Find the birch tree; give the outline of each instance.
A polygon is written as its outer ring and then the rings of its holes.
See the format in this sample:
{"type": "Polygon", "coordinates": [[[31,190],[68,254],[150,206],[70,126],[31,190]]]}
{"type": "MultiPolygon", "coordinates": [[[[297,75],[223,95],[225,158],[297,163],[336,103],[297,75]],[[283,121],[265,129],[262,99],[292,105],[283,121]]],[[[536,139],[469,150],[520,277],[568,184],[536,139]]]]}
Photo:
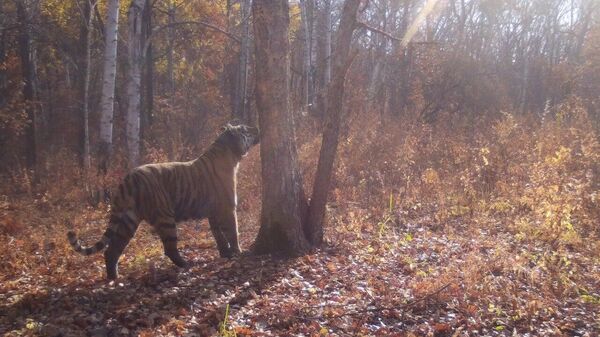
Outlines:
{"type": "Polygon", "coordinates": [[[146,51],[144,56],[143,54],[145,71],[143,74],[143,80],[142,80],[144,95],[142,95],[142,101],[143,111],[140,124],[141,124],[140,138],[143,138],[145,130],[149,128],[152,123],[152,118],[154,102],[154,56],[152,42],[150,39],[153,27],[152,16],[152,7],[153,1],[149,0],[146,0],[144,8],[142,33],[143,39],[143,43],[146,51]]]}
{"type": "Polygon", "coordinates": [[[112,135],[113,133],[113,123],[115,88],[117,64],[118,21],[119,15],[119,0],[109,0],[107,18],[105,25],[105,45],[103,71],[103,81],[100,108],[101,106],[100,125],[100,140],[98,157],[99,161],[98,165],[101,172],[106,173],[108,169],[113,149],[112,135]]]}
{"type": "Polygon", "coordinates": [[[129,28],[128,37],[128,53],[129,69],[127,93],[128,100],[127,117],[127,128],[126,126],[129,167],[132,168],[139,165],[140,149],[140,120],[141,98],[141,75],[143,42],[142,29],[144,8],[147,0],[133,0],[130,6],[128,14],[128,24],[129,28]]]}

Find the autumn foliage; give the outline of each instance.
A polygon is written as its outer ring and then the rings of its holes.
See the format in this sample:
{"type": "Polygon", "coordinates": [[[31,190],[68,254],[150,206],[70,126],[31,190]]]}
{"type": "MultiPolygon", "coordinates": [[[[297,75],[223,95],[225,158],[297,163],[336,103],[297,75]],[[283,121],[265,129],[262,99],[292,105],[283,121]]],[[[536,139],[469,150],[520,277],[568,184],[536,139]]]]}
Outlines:
{"type": "MultiPolygon", "coordinates": [[[[106,176],[81,166],[79,105],[74,62],[79,32],[77,2],[46,1],[36,14],[47,35],[39,35],[40,95],[34,102],[24,100],[21,66],[13,30],[2,31],[8,42],[0,59],[0,145],[0,257],[0,335],[7,336],[432,336],[597,336],[600,331],[600,99],[600,27],[591,19],[579,57],[548,61],[545,54],[506,57],[483,48],[476,53],[456,48],[458,33],[450,29],[435,43],[426,39],[427,31],[416,34],[426,43],[415,43],[400,51],[391,43],[380,49],[381,36],[361,31],[355,35],[356,53],[347,75],[340,143],[328,203],[324,247],[303,257],[283,260],[266,256],[220,259],[206,222],[191,222],[180,225],[181,251],[194,265],[187,271],[175,269],[163,255],[159,239],[143,223],[121,261],[121,279],[111,285],[104,281],[102,255],[85,258],[73,253],[64,234],[75,227],[88,244],[99,238],[107,223],[108,206],[96,192],[113,187],[128,170],[124,136],[124,108],[117,102],[115,122],[115,154],[106,176]],[[37,167],[29,167],[25,161],[29,106],[43,107],[42,133],[37,167]],[[526,59],[529,79],[524,91],[521,74],[526,59]],[[379,61],[384,69],[380,78],[371,78],[379,61]]],[[[175,89],[168,88],[167,30],[158,32],[154,46],[154,106],[143,128],[142,153],[144,163],[193,159],[213,140],[220,126],[230,119],[232,79],[228,74],[234,69],[238,46],[217,32],[182,25],[173,36],[175,89]]],[[[323,118],[317,110],[319,97],[309,108],[304,101],[302,73],[302,33],[300,9],[292,6],[290,33],[292,51],[291,106],[293,110],[300,167],[307,192],[311,189],[319,152],[323,118]]],[[[242,160],[238,176],[240,239],[243,250],[251,246],[260,226],[260,155],[258,147],[242,160]]],[[[239,21],[228,22],[225,2],[190,2],[177,8],[182,21],[202,18],[239,35],[239,21]]],[[[92,107],[99,101],[99,64],[93,64],[92,107]]],[[[155,25],[168,23],[165,4],[156,2],[155,25]]],[[[371,7],[360,13],[367,25],[375,26],[379,13],[371,7]]],[[[94,37],[94,58],[101,60],[101,38],[94,37]]],[[[250,88],[248,110],[255,114],[250,88]]],[[[485,10],[493,11],[493,1],[485,1],[485,10]]],[[[98,114],[91,113],[91,125],[97,125],[98,114]]],[[[99,137],[92,126],[91,143],[99,137]]],[[[236,1],[231,12],[241,11],[236,1]]],[[[14,5],[1,5],[13,12],[14,5]]]]}
{"type": "MultiPolygon", "coordinates": [[[[319,253],[289,262],[275,262],[262,258],[245,258],[235,261],[215,260],[216,250],[205,224],[182,225],[184,253],[196,263],[189,272],[177,274],[163,257],[158,239],[144,230],[136,236],[123,261],[124,286],[108,287],[102,286],[102,261],[98,256],[92,265],[73,254],[63,236],[69,226],[78,226],[90,241],[98,236],[105,223],[106,207],[85,207],[85,190],[73,183],[72,173],[56,173],[54,187],[32,197],[11,191],[2,201],[2,291],[8,316],[1,326],[35,334],[58,327],[64,331],[101,328],[109,321],[108,330],[156,334],[215,333],[223,320],[224,304],[231,303],[228,325],[239,335],[300,331],[317,333],[349,331],[383,335],[405,329],[419,335],[448,333],[459,330],[500,331],[532,331],[551,334],[597,330],[588,313],[598,306],[598,200],[599,140],[579,99],[572,97],[557,108],[558,114],[541,121],[506,113],[488,121],[479,121],[474,135],[458,127],[448,131],[447,124],[459,125],[457,118],[443,116],[433,124],[362,114],[349,121],[336,168],[335,186],[328,210],[327,240],[331,245],[319,253]],[[140,299],[144,305],[138,307],[118,298],[140,299]],[[103,308],[96,319],[85,311],[103,308]],[[449,284],[447,288],[429,298],[429,294],[449,284]],[[48,307],[58,305],[49,317],[48,307]],[[193,301],[189,296],[205,293],[193,301]],[[85,297],[89,290],[95,298],[85,297]]],[[[256,233],[259,206],[258,155],[255,150],[243,161],[239,179],[242,246],[248,247],[256,233]]],[[[313,172],[318,137],[304,134],[299,152],[307,177],[313,172]]],[[[155,160],[167,159],[159,153],[150,152],[155,160]]]]}

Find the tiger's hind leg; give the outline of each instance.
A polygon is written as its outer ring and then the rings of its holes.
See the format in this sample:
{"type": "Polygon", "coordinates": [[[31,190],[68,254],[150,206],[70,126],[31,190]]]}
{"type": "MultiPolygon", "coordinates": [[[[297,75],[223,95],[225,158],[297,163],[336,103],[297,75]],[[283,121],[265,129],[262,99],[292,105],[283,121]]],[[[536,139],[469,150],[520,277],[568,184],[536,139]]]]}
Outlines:
{"type": "Polygon", "coordinates": [[[139,221],[133,212],[129,211],[119,215],[111,215],[109,228],[110,230],[110,244],[104,253],[107,275],[108,279],[113,280],[117,278],[118,274],[118,261],[125,248],[130,241],[138,227],[139,221]]]}
{"type": "Polygon", "coordinates": [[[165,255],[177,266],[183,268],[187,268],[188,264],[181,256],[178,250],[177,245],[178,240],[177,235],[176,223],[175,223],[174,219],[166,219],[158,222],[154,226],[163,244],[164,250],[165,255]]]}

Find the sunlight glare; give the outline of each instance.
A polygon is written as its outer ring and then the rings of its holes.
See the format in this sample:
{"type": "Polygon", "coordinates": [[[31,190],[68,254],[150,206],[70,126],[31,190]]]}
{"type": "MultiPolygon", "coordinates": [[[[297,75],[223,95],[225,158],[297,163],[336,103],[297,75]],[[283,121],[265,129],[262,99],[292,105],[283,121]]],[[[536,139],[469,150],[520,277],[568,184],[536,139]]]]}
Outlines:
{"type": "Polygon", "coordinates": [[[433,10],[438,1],[439,0],[428,0],[425,4],[423,8],[419,13],[415,19],[411,24],[407,30],[401,42],[403,47],[406,47],[412,39],[417,31],[420,25],[425,19],[433,10]]]}

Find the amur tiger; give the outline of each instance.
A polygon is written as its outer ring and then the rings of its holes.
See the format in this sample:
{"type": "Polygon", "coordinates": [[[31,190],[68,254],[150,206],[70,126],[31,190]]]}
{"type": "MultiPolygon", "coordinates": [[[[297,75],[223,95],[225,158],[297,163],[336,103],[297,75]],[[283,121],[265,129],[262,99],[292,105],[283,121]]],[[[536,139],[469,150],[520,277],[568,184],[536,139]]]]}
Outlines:
{"type": "Polygon", "coordinates": [[[84,255],[90,255],[107,248],[104,254],[107,276],[111,280],[118,276],[117,267],[119,258],[143,219],[153,226],[162,241],[165,255],[177,266],[186,267],[187,263],[181,256],[177,248],[176,222],[191,219],[209,219],[210,228],[217,244],[220,256],[227,257],[240,253],[236,212],[236,174],[239,162],[253,146],[259,142],[259,132],[257,128],[244,125],[234,126],[227,124],[217,138],[199,158],[188,162],[173,162],[143,165],[132,170],[121,182],[112,200],[108,227],[100,240],[91,247],[83,247],[73,231],[68,232],[68,239],[74,250],[84,255]]]}

